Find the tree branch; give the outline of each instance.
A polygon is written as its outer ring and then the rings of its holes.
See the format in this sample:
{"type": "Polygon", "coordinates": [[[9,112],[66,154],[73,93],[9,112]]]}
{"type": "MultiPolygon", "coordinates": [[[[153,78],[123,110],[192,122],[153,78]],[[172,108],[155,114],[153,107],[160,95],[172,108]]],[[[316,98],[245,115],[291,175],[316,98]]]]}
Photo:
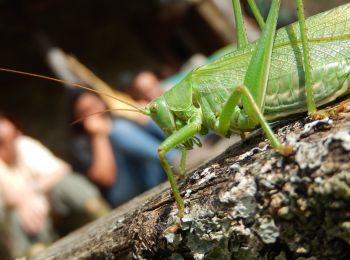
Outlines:
{"type": "Polygon", "coordinates": [[[300,119],[276,129],[280,138],[294,144],[295,154],[286,159],[275,152],[258,132],[244,142],[238,142],[222,154],[193,172],[180,182],[180,189],[185,199],[187,214],[181,221],[176,216],[177,211],[174,200],[166,183],[115,210],[108,216],[93,223],[65,237],[40,254],[36,259],[65,259],[69,258],[90,259],[128,259],[134,257],[138,259],[216,259],[220,255],[224,259],[256,259],[260,258],[277,259],[295,259],[299,257],[314,257],[314,259],[344,259],[350,256],[350,130],[349,113],[342,113],[332,120],[322,120],[307,125],[309,118],[300,119]]]}

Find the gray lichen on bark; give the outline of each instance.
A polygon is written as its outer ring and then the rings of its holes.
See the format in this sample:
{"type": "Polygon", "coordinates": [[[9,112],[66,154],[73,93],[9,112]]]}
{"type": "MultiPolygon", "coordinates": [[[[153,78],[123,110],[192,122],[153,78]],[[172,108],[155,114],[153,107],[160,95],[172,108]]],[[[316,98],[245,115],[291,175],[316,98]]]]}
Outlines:
{"type": "MultiPolygon", "coordinates": [[[[350,125],[346,120],[347,114],[341,119],[318,121],[304,127],[303,119],[278,130],[280,137],[292,140],[296,151],[294,155],[286,159],[267,146],[266,141],[261,142],[258,147],[254,146],[242,154],[237,149],[233,149],[217,160],[194,172],[182,185],[182,190],[192,191],[186,199],[187,213],[179,229],[170,234],[158,233],[157,246],[146,248],[135,247],[135,255],[147,257],[178,259],[250,259],[267,258],[288,259],[316,257],[318,259],[339,259],[350,255],[350,167],[349,163],[350,125]]],[[[172,219],[162,227],[165,228],[175,221],[172,219]]]]}

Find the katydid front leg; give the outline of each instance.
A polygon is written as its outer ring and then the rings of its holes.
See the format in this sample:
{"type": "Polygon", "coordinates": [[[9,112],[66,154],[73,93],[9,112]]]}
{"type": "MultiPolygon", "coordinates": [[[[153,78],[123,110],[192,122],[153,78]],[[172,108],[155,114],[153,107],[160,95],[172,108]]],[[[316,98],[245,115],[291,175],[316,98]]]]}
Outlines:
{"type": "Polygon", "coordinates": [[[185,147],[183,147],[181,151],[181,156],[179,168],[180,177],[184,177],[185,175],[186,167],[186,163],[187,151],[185,147]]]}
{"type": "Polygon", "coordinates": [[[167,160],[165,156],[168,151],[192,137],[200,131],[202,123],[202,118],[198,115],[191,120],[191,123],[185,126],[171,135],[166,139],[163,142],[158,149],[159,158],[162,165],[166,173],[178,208],[180,217],[184,216],[184,209],[185,207],[183,199],[182,199],[175,180],[174,175],[172,168],[167,160]]]}

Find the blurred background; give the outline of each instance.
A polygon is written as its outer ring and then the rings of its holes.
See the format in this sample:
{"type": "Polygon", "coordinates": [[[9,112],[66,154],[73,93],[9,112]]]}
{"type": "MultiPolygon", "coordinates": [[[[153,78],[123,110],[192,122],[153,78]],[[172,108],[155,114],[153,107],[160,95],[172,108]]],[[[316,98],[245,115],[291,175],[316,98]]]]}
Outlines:
{"type": "MultiPolygon", "coordinates": [[[[200,54],[204,57],[211,57],[217,50],[235,42],[234,29],[231,0],[135,0],[122,1],[102,0],[97,1],[89,0],[0,0],[0,29],[1,33],[0,50],[0,67],[20,70],[54,76],[45,59],[45,43],[49,42],[76,57],[86,66],[113,87],[118,88],[125,73],[142,69],[153,70],[166,84],[172,84],[172,80],[193,55],[200,54]]],[[[0,110],[7,112],[27,134],[37,138],[62,158],[69,160],[69,154],[66,141],[69,125],[66,90],[62,85],[48,81],[0,72],[0,110]]],[[[305,5],[307,16],[335,7],[349,0],[306,0],[305,5]]],[[[282,0],[280,26],[295,21],[294,0],[282,0]]],[[[257,39],[259,33],[253,20],[248,18],[249,28],[248,33],[251,40],[257,39]]],[[[263,12],[267,14],[270,1],[256,1],[263,12]]],[[[246,10],[248,17],[250,12],[246,10]]]]}

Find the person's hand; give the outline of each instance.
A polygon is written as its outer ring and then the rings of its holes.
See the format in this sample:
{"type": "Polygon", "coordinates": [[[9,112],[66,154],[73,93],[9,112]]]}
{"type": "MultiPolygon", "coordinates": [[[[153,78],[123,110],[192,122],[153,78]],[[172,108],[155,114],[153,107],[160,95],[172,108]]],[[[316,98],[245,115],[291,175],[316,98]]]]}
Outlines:
{"type": "Polygon", "coordinates": [[[100,135],[108,135],[110,132],[111,126],[111,122],[109,118],[107,116],[103,115],[96,115],[92,116],[85,118],[83,122],[82,122],[85,129],[88,134],[93,136],[100,135]]]}
{"type": "Polygon", "coordinates": [[[18,215],[20,223],[22,227],[27,234],[34,235],[38,234],[43,228],[46,222],[48,215],[48,211],[49,207],[47,202],[44,197],[36,194],[28,195],[22,197],[21,203],[17,206],[16,211],[18,215]]]}

